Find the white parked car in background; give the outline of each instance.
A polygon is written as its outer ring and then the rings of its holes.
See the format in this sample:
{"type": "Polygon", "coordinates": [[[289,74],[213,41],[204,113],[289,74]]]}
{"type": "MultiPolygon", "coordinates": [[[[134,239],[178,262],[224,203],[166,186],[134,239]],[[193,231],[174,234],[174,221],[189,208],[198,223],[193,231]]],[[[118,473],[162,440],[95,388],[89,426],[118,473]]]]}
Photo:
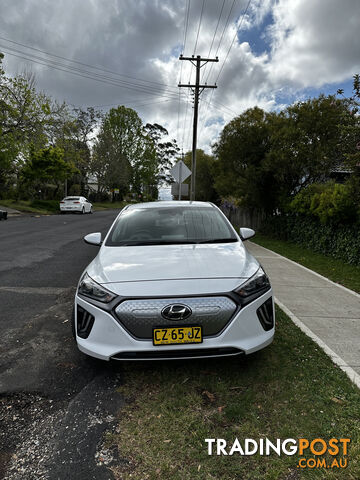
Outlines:
{"type": "Polygon", "coordinates": [[[68,196],[63,199],[60,203],[60,209],[61,213],[72,212],[79,212],[83,214],[87,213],[91,213],[93,212],[92,208],[92,204],[84,197],[80,196],[68,196]]]}
{"type": "Polygon", "coordinates": [[[241,228],[239,236],[222,212],[212,203],[179,201],[130,204],[121,211],[103,240],[100,232],[89,234],[84,238],[87,243],[101,246],[97,256],[84,271],[77,288],[72,325],[74,337],[81,352],[105,360],[129,360],[189,358],[250,354],[272,343],[275,327],[273,295],[268,277],[258,262],[243,245],[243,241],[255,234],[252,229],[241,228]]]}

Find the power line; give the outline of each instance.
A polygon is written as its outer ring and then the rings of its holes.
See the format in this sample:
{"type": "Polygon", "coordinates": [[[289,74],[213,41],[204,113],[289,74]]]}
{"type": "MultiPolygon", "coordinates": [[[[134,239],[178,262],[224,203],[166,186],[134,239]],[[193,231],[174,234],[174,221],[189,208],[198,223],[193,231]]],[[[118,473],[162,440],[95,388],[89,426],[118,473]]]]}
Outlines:
{"type": "MultiPolygon", "coordinates": [[[[186,42],[188,26],[189,17],[190,5],[190,1],[192,0],[188,0],[187,3],[187,10],[185,14],[184,23],[184,32],[182,49],[182,53],[184,53],[186,42]]],[[[181,104],[180,100],[181,92],[180,88],[178,86],[178,95],[179,93],[178,102],[178,109],[177,130],[177,137],[179,140],[180,126],[180,118],[181,104]]],[[[183,63],[181,63],[180,69],[180,73],[179,82],[177,83],[181,83],[183,63]]]]}
{"type": "MultiPolygon", "coordinates": [[[[41,65],[81,77],[97,81],[106,84],[115,86],[120,88],[124,88],[152,95],[161,93],[170,98],[177,98],[177,93],[174,92],[157,90],[153,87],[141,85],[114,79],[112,77],[96,74],[92,72],[69,66],[50,60],[43,59],[39,57],[19,51],[20,55],[4,50],[4,48],[0,46],[1,50],[6,54],[32,62],[41,65]],[[42,61],[34,60],[36,57],[42,61]]],[[[11,48],[10,46],[5,48],[11,48]]]]}
{"type": "Polygon", "coordinates": [[[175,101],[176,100],[169,99],[165,99],[167,100],[161,100],[143,103],[134,103],[130,101],[118,102],[110,104],[100,105],[93,105],[90,107],[95,108],[99,108],[117,105],[119,106],[120,105],[130,104],[134,107],[144,106],[149,105],[164,103],[175,101]]]}
{"type": "Polygon", "coordinates": [[[196,40],[195,44],[194,51],[193,55],[195,55],[198,41],[200,29],[202,21],[203,13],[204,8],[205,0],[203,0],[202,5],[200,16],[198,28],[196,40]]]}
{"type": "MultiPolygon", "coordinates": [[[[189,103],[190,103],[189,98],[189,93],[188,95],[188,99],[186,103],[186,106],[184,120],[183,134],[182,139],[182,147],[184,148],[185,133],[186,125],[187,115],[189,103]]],[[[189,131],[190,133],[190,128],[189,131]]]]}
{"type": "Polygon", "coordinates": [[[183,48],[183,52],[181,53],[184,53],[186,44],[187,33],[188,27],[189,18],[190,4],[191,0],[188,0],[187,5],[186,22],[185,20],[184,27],[184,33],[183,48]]]}
{"type": "MultiPolygon", "coordinates": [[[[33,59],[40,60],[41,62],[45,62],[46,66],[53,66],[62,67],[69,71],[72,71],[82,73],[94,78],[98,78],[102,80],[108,80],[119,85],[128,85],[133,87],[137,87],[143,91],[154,92],[154,91],[158,92],[159,88],[148,85],[144,85],[140,84],[117,79],[107,75],[92,72],[73,66],[69,65],[50,59],[43,58],[36,55],[25,52],[15,49],[12,47],[5,47],[0,45],[0,46],[6,54],[17,56],[13,54],[4,50],[4,48],[8,49],[24,56],[20,57],[38,64],[39,63],[33,59]]],[[[175,96],[176,96],[176,92],[166,92],[175,96]]]]}
{"type": "MultiPolygon", "coordinates": [[[[4,37],[0,36],[0,39],[13,44],[24,47],[28,49],[42,53],[49,56],[53,57],[73,63],[91,68],[97,70],[115,75],[124,77],[146,83],[150,83],[161,86],[165,86],[175,90],[176,88],[169,85],[157,82],[146,80],[141,79],[109,70],[105,69],[104,67],[100,67],[82,62],[65,57],[48,52],[25,44],[8,39],[4,37]]],[[[8,48],[10,47],[5,47],[8,48]]]]}
{"type": "Polygon", "coordinates": [[[180,55],[179,59],[189,61],[195,66],[196,70],[196,80],[194,85],[179,84],[179,88],[180,87],[194,88],[194,106],[193,135],[192,150],[191,185],[190,200],[195,200],[196,176],[196,154],[197,140],[198,118],[198,111],[199,97],[201,93],[204,89],[212,88],[213,89],[218,87],[215,85],[206,85],[200,83],[200,71],[202,66],[209,62],[218,62],[218,58],[204,58],[199,55],[190,57],[185,57],[182,55],[180,55]]]}
{"type": "MultiPolygon", "coordinates": [[[[215,57],[219,55],[218,54],[224,35],[229,22],[232,11],[235,4],[237,0],[233,0],[230,10],[228,14],[227,19],[224,26],[218,45],[216,50],[215,57]]],[[[209,72],[205,81],[205,83],[207,83],[213,67],[213,64],[211,64],[209,72]]]]}
{"type": "Polygon", "coordinates": [[[226,61],[229,55],[230,51],[239,32],[243,22],[245,16],[247,12],[251,2],[251,0],[249,0],[247,4],[246,8],[242,16],[238,27],[236,31],[232,41],[225,58],[223,63],[221,67],[218,75],[215,81],[215,83],[217,83],[220,76],[224,67],[226,61]]]}
{"type": "MultiPolygon", "coordinates": [[[[215,30],[211,43],[208,54],[207,56],[210,57],[211,52],[216,35],[220,21],[226,0],[223,0],[223,1],[220,12],[215,30]]],[[[203,74],[205,77],[205,72],[207,68],[207,64],[206,63],[203,74]]]]}
{"type": "MultiPolygon", "coordinates": [[[[239,25],[233,38],[230,46],[228,50],[218,75],[216,76],[215,85],[218,81],[224,67],[225,63],[227,59],[236,37],[241,27],[244,18],[250,5],[251,0],[249,0],[245,10],[241,18],[239,25]]],[[[230,16],[236,1],[237,0],[233,0],[227,19],[216,51],[216,56],[218,52],[226,29],[229,22],[230,16]]],[[[202,127],[201,131],[202,131],[206,122],[206,115],[213,96],[215,92],[212,91],[210,96],[209,103],[206,110],[202,127]]],[[[206,81],[207,81],[211,73],[213,65],[211,65],[206,81]]],[[[229,107],[224,107],[227,108],[229,107]]]]}

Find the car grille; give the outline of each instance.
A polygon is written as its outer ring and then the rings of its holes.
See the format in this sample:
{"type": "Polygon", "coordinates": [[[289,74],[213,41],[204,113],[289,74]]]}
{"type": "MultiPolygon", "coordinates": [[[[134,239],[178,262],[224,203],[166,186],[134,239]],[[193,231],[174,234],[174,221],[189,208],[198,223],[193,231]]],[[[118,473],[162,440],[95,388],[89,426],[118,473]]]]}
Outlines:
{"type": "Polygon", "coordinates": [[[238,307],[230,298],[223,296],[214,296],[212,297],[165,298],[161,299],[138,299],[124,300],[115,310],[116,315],[121,324],[135,337],[141,339],[152,339],[152,331],[153,327],[170,327],[192,325],[201,325],[203,329],[203,336],[214,336],[220,333],[229,322],[238,307]],[[161,313],[164,308],[172,304],[189,306],[191,310],[191,315],[185,320],[169,320],[162,317],[161,313]]]}

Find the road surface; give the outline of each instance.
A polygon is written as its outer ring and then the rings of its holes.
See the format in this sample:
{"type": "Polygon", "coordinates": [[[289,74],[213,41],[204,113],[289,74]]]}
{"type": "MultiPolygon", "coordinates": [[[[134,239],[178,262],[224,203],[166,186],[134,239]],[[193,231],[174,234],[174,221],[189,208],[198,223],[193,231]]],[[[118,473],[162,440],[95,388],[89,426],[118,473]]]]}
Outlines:
{"type": "Polygon", "coordinates": [[[113,478],[106,465],[116,453],[105,451],[101,443],[104,432],[116,426],[115,416],[123,403],[116,390],[120,382],[120,364],[112,365],[87,358],[77,350],[71,335],[70,318],[76,285],[83,270],[97,253],[97,247],[85,244],[82,239],[85,234],[97,231],[106,232],[117,214],[116,210],[108,210],[89,215],[79,215],[27,216],[12,218],[0,223],[0,320],[1,332],[0,355],[0,479],[33,479],[70,480],[109,479],[113,478]]]}

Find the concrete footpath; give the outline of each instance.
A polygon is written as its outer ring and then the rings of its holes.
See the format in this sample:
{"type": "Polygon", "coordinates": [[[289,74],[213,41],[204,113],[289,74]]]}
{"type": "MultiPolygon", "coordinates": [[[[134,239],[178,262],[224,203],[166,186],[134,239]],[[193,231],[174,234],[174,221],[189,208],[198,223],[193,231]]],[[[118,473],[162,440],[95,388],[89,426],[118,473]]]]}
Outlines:
{"type": "Polygon", "coordinates": [[[341,367],[360,389],[360,295],[331,281],[324,277],[272,251],[248,241],[244,243],[247,248],[260,262],[269,276],[274,290],[276,302],[292,319],[301,329],[321,346],[337,365],[341,367]]]}

